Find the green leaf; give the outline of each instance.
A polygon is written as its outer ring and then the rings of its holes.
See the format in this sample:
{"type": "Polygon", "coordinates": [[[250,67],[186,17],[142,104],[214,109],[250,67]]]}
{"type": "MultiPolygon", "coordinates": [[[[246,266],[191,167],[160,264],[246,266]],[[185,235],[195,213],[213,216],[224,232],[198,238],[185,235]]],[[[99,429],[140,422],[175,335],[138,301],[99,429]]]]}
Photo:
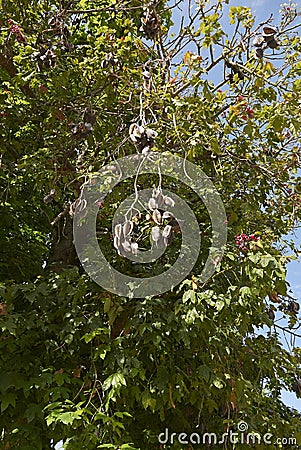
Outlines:
{"type": "Polygon", "coordinates": [[[16,403],[17,395],[13,393],[6,393],[1,396],[1,413],[3,413],[10,405],[14,407],[16,406],[16,403]]]}

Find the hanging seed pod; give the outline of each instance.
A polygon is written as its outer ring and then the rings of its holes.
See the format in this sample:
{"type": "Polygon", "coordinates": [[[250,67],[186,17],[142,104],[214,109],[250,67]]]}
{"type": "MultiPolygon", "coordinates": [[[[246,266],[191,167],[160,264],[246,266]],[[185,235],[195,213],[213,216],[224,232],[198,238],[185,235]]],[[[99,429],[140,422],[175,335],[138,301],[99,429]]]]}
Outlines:
{"type": "Polygon", "coordinates": [[[124,237],[126,237],[132,232],[133,228],[133,222],[131,221],[126,221],[123,226],[123,233],[124,237]]]}
{"type": "Polygon", "coordinates": [[[256,57],[260,59],[263,58],[264,54],[264,52],[262,48],[257,48],[256,51],[256,57]]]}
{"type": "Polygon", "coordinates": [[[165,219],[170,220],[174,219],[174,215],[170,212],[169,211],[165,211],[162,216],[162,219],[165,219]]]}
{"type": "Polygon", "coordinates": [[[113,245],[114,243],[114,246],[117,250],[120,246],[120,242],[119,238],[115,235],[113,245]]]}
{"type": "Polygon", "coordinates": [[[163,228],[162,236],[165,238],[171,237],[170,236],[172,232],[172,228],[171,225],[166,225],[164,229],[163,228]]]}
{"type": "Polygon", "coordinates": [[[52,202],[56,193],[55,189],[51,189],[50,193],[49,194],[45,196],[43,200],[45,204],[48,204],[52,202]]]}
{"type": "Polygon", "coordinates": [[[152,217],[155,223],[159,225],[162,223],[162,217],[160,211],[157,209],[155,209],[152,215],[152,217]]]}
{"type": "Polygon", "coordinates": [[[292,386],[293,391],[297,394],[297,397],[300,397],[301,395],[301,379],[296,379],[298,380],[295,380],[292,386]]]}
{"type": "Polygon", "coordinates": [[[117,224],[115,227],[114,233],[116,237],[120,240],[122,232],[122,226],[121,224],[117,224]]]}
{"type": "Polygon", "coordinates": [[[138,244],[136,242],[132,242],[131,245],[131,250],[134,255],[137,255],[138,253],[138,244]]]}
{"type": "Polygon", "coordinates": [[[263,27],[263,32],[262,34],[263,36],[266,35],[272,36],[276,34],[277,32],[277,28],[272,26],[267,25],[263,27]]]}
{"type": "Polygon", "coordinates": [[[144,148],[143,148],[142,152],[141,152],[143,156],[148,156],[150,152],[151,151],[149,146],[148,146],[144,148]]]}
{"type": "Polygon", "coordinates": [[[130,253],[131,251],[131,245],[129,241],[127,240],[126,240],[121,244],[122,246],[122,247],[125,251],[130,253]]]}
{"type": "Polygon", "coordinates": [[[255,36],[255,37],[253,41],[253,45],[256,47],[260,47],[262,46],[264,42],[264,38],[261,36],[255,36]]]}
{"type": "Polygon", "coordinates": [[[166,206],[174,207],[175,205],[175,203],[173,199],[167,196],[164,198],[164,202],[166,206]]]}
{"type": "Polygon", "coordinates": [[[92,125],[96,123],[96,111],[89,107],[88,107],[84,110],[83,121],[86,124],[90,124],[92,125]]]}
{"type": "Polygon", "coordinates": [[[142,72],[143,77],[147,79],[150,79],[151,77],[151,73],[148,71],[146,70],[142,72]]]}
{"type": "Polygon", "coordinates": [[[157,199],[156,197],[157,207],[160,208],[164,205],[164,201],[165,197],[162,195],[161,190],[158,194],[157,199]]]}
{"type": "Polygon", "coordinates": [[[137,125],[139,124],[133,123],[135,124],[131,124],[129,128],[129,134],[132,141],[136,143],[142,138],[142,134],[143,135],[145,130],[144,127],[137,125]]]}
{"type": "Polygon", "coordinates": [[[274,49],[278,47],[278,42],[274,39],[272,39],[267,42],[267,46],[272,49],[274,49]]]}
{"type": "Polygon", "coordinates": [[[78,204],[77,207],[78,211],[81,212],[85,210],[87,205],[87,201],[85,199],[81,199],[78,204]]]}
{"type": "Polygon", "coordinates": [[[291,312],[295,314],[297,314],[300,308],[300,306],[297,302],[293,301],[290,301],[288,306],[288,310],[291,312]]]}
{"type": "Polygon", "coordinates": [[[147,128],[145,131],[146,135],[148,139],[152,140],[156,139],[156,138],[158,134],[157,132],[151,129],[147,128]]]}
{"type": "Polygon", "coordinates": [[[275,318],[275,313],[272,309],[268,309],[267,312],[267,316],[268,314],[269,319],[274,320],[275,318]]]}
{"type": "Polygon", "coordinates": [[[70,216],[73,217],[75,213],[76,209],[80,203],[82,199],[78,198],[70,205],[69,212],[70,216]]]}
{"type": "Polygon", "coordinates": [[[153,195],[152,193],[153,198],[154,198],[156,199],[161,191],[161,189],[159,188],[155,189],[153,189],[153,195]]]}
{"type": "Polygon", "coordinates": [[[158,248],[160,249],[165,247],[165,240],[162,235],[161,235],[159,239],[156,243],[158,248]]]}
{"type": "Polygon", "coordinates": [[[156,226],[152,228],[151,236],[153,241],[155,242],[159,242],[158,241],[161,237],[161,231],[159,227],[157,226],[156,226]]]}
{"type": "Polygon", "coordinates": [[[150,198],[149,202],[148,203],[148,208],[152,210],[155,210],[157,206],[156,201],[154,198],[150,198]]]}

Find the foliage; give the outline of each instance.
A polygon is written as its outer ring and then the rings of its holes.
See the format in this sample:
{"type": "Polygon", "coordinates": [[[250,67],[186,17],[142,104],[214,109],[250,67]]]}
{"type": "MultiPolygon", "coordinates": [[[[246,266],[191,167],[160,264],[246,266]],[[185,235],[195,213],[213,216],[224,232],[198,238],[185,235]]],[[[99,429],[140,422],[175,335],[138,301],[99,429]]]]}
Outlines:
{"type": "MultiPolygon", "coordinates": [[[[285,6],[276,18],[259,25],[250,8],[229,5],[229,1],[178,2],[174,7],[162,2],[143,3],[136,1],[72,1],[38,0],[18,2],[2,0],[0,69],[1,77],[1,222],[6,233],[1,234],[0,308],[1,338],[0,393],[1,407],[1,449],[47,449],[63,438],[65,449],[159,449],[158,436],[167,428],[172,432],[214,432],[220,435],[236,428],[240,420],[248,423],[249,430],[273,434],[274,438],[296,437],[301,446],[300,414],[281,403],[282,388],[301,394],[301,353],[294,340],[288,350],[280,343],[279,331],[297,336],[299,306],[291,296],[286,278],[286,265],[298,252],[294,245],[281,239],[298,225],[301,205],[300,152],[300,100],[301,42],[298,30],[300,15],[293,3],[285,6]],[[209,176],[222,197],[228,216],[228,242],[225,255],[212,278],[202,285],[199,277],[210,246],[211,228],[205,208],[185,186],[166,179],[163,186],[184,198],[197,215],[202,235],[202,250],[192,274],[173,291],[148,299],[126,299],[106,292],[83,273],[72,247],[71,207],[80,195],[82,185],[101,167],[118,158],[142,150],[129,139],[128,129],[132,123],[147,124],[158,133],[152,151],[168,151],[194,162],[209,176]],[[265,48],[263,57],[259,57],[252,39],[262,34],[262,26],[277,26],[276,49],[265,48]],[[179,22],[179,5],[185,9],[185,20],[179,22]]],[[[126,181],[107,198],[98,216],[97,228],[100,245],[110,261],[122,272],[141,276],[161,272],[174,262],[180,239],[177,235],[162,260],[150,266],[134,265],[114,251],[110,229],[112,220],[120,201],[133,192],[133,182],[126,181]]],[[[157,176],[139,177],[139,188],[157,187],[157,176]]],[[[245,444],[228,444],[224,448],[251,448],[245,444]]],[[[178,442],[163,448],[182,448],[178,442]]],[[[146,234],[150,232],[150,222],[145,223],[146,234]]]]}

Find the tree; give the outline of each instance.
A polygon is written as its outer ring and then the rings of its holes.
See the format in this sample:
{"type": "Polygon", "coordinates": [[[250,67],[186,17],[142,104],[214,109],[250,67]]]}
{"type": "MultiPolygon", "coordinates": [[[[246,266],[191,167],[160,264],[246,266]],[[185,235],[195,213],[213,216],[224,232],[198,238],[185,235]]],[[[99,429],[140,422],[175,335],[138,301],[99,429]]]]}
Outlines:
{"type": "MultiPolygon", "coordinates": [[[[249,7],[229,6],[227,1],[167,4],[163,2],[62,0],[2,1],[0,66],[1,80],[1,222],[6,233],[1,235],[1,361],[0,372],[1,406],[1,447],[7,449],[47,449],[63,438],[65,449],[119,448],[124,449],[184,448],[178,438],[161,445],[157,437],[167,429],[171,433],[202,434],[236,432],[239,421],[247,423],[250,431],[274,435],[270,449],[277,448],[276,438],[297,438],[290,448],[300,445],[300,414],[280,401],[283,387],[301,396],[301,354],[293,339],[289,350],[280,342],[280,330],[295,339],[299,325],[297,300],[292,297],[286,278],[286,265],[298,252],[294,245],[282,239],[297,226],[301,208],[300,159],[300,96],[301,46],[298,19],[300,15],[293,3],[283,7],[279,16],[258,24],[249,7]],[[82,195],[86,185],[101,168],[122,157],[137,154],[162,154],[166,151],[202,168],[219,192],[227,213],[228,241],[223,258],[215,261],[216,273],[203,283],[200,276],[211,242],[212,229],[206,208],[190,188],[165,176],[162,186],[185,200],[197,217],[203,239],[199,258],[190,275],[175,289],[149,298],[124,298],[102,288],[83,270],[74,247],[72,220],[76,210],[84,215],[87,207],[82,195]],[[284,318],[280,326],[274,316],[284,318]],[[184,21],[175,20],[180,11],[184,21]]],[[[106,258],[121,272],[141,277],[162,272],[175,263],[182,237],[173,222],[173,238],[161,259],[149,265],[135,264],[115,250],[110,226],[119,203],[133,193],[133,179],[125,181],[104,199],[98,199],[97,236],[106,258]]],[[[145,249],[156,222],[153,207],[147,216],[135,218],[145,249]]],[[[158,176],[133,173],[135,190],[158,187],[158,176]]],[[[215,448],[214,442],[208,435],[201,447],[192,440],[187,448],[215,448]]],[[[223,448],[235,448],[228,438],[223,448]]],[[[250,448],[250,444],[241,442],[238,449],[250,448]]],[[[252,448],[266,448],[265,443],[256,444],[252,448]]]]}

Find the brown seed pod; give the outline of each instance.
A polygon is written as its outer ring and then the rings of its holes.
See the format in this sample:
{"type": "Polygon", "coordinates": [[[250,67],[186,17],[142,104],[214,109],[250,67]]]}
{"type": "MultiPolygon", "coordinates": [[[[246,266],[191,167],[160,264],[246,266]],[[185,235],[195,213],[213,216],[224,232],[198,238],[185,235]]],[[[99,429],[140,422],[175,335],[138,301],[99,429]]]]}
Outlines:
{"type": "Polygon", "coordinates": [[[149,146],[145,146],[147,147],[143,148],[142,153],[141,151],[142,155],[147,156],[149,155],[150,151],[151,151],[149,146]]]}
{"type": "Polygon", "coordinates": [[[131,245],[131,250],[134,255],[137,255],[138,253],[138,244],[136,242],[132,242],[131,245]]]}
{"type": "Polygon", "coordinates": [[[160,228],[157,226],[156,226],[152,228],[151,236],[153,241],[157,243],[161,237],[162,237],[160,228]]]}
{"type": "Polygon", "coordinates": [[[115,227],[114,233],[117,238],[119,239],[121,238],[122,230],[122,226],[121,224],[117,224],[115,227]]]}
{"type": "Polygon", "coordinates": [[[56,193],[55,189],[51,189],[50,193],[49,194],[45,196],[43,200],[45,204],[48,204],[52,202],[56,193]]]}
{"type": "Polygon", "coordinates": [[[123,226],[123,233],[124,237],[126,237],[132,232],[133,228],[133,222],[131,221],[126,221],[123,226]]]}
{"type": "Polygon", "coordinates": [[[160,208],[163,206],[165,197],[163,196],[161,190],[158,194],[157,198],[156,199],[157,207],[160,208]]]}
{"type": "Polygon", "coordinates": [[[293,384],[292,387],[293,391],[296,393],[297,397],[300,397],[301,395],[301,379],[296,379],[293,384]]]}
{"type": "Polygon", "coordinates": [[[169,211],[165,211],[162,216],[162,219],[165,219],[170,220],[174,219],[174,215],[170,212],[169,211]]]}
{"type": "Polygon", "coordinates": [[[154,198],[151,198],[148,203],[148,208],[152,210],[155,210],[157,206],[156,201],[154,198]]]}
{"type": "Polygon", "coordinates": [[[78,198],[70,205],[69,212],[70,216],[73,217],[75,213],[75,211],[77,207],[80,203],[81,199],[79,198],[78,198]]]}
{"type": "Polygon", "coordinates": [[[157,247],[160,248],[164,248],[166,244],[165,242],[165,238],[163,238],[162,234],[159,239],[156,244],[157,244],[157,247]]]}
{"type": "Polygon", "coordinates": [[[172,232],[172,226],[170,225],[166,225],[164,229],[163,228],[162,236],[165,238],[171,237],[170,236],[172,232]]]}
{"type": "Polygon", "coordinates": [[[162,223],[162,217],[160,211],[157,209],[155,209],[152,215],[152,217],[155,223],[159,225],[162,223]]]}
{"type": "Polygon", "coordinates": [[[262,32],[263,37],[265,35],[272,36],[276,34],[277,32],[277,28],[269,25],[265,25],[263,28],[263,34],[262,32]]]}
{"type": "Polygon", "coordinates": [[[267,316],[268,314],[269,319],[274,320],[275,318],[275,313],[272,309],[268,309],[267,312],[267,316]]]}
{"type": "Polygon", "coordinates": [[[143,77],[147,79],[150,79],[151,77],[151,73],[148,71],[146,70],[142,72],[143,77]]]}
{"type": "Polygon", "coordinates": [[[81,212],[85,210],[87,206],[87,202],[86,199],[80,199],[80,200],[77,206],[78,211],[81,212]]]}
{"type": "Polygon", "coordinates": [[[257,48],[256,51],[256,57],[260,59],[263,58],[264,54],[264,52],[262,48],[257,48]]]}
{"type": "Polygon", "coordinates": [[[137,143],[142,137],[145,131],[144,127],[137,125],[139,124],[134,123],[130,125],[129,129],[129,133],[131,140],[135,143],[137,143]]]}
{"type": "Polygon", "coordinates": [[[164,201],[165,205],[167,206],[174,207],[175,203],[173,199],[171,197],[165,196],[164,201]]]}
{"type": "Polygon", "coordinates": [[[288,307],[288,311],[293,313],[296,314],[299,312],[300,306],[297,302],[293,301],[290,301],[288,307]]]}
{"type": "Polygon", "coordinates": [[[125,240],[122,244],[121,243],[122,247],[125,251],[126,252],[130,253],[131,251],[131,245],[129,241],[127,240],[125,240]]]}
{"type": "Polygon", "coordinates": [[[114,243],[114,246],[117,250],[120,246],[120,240],[115,234],[113,245],[114,243]]]}
{"type": "Polygon", "coordinates": [[[264,39],[262,36],[255,36],[254,40],[253,41],[253,45],[257,47],[261,47],[263,44],[265,40],[264,39]]]}
{"type": "Polygon", "coordinates": [[[278,42],[274,39],[270,39],[272,40],[267,41],[267,46],[272,49],[274,49],[278,47],[278,42]]]}
{"type": "Polygon", "coordinates": [[[156,138],[158,134],[157,132],[151,129],[147,128],[145,131],[146,135],[148,139],[152,140],[156,139],[156,138]]]}

